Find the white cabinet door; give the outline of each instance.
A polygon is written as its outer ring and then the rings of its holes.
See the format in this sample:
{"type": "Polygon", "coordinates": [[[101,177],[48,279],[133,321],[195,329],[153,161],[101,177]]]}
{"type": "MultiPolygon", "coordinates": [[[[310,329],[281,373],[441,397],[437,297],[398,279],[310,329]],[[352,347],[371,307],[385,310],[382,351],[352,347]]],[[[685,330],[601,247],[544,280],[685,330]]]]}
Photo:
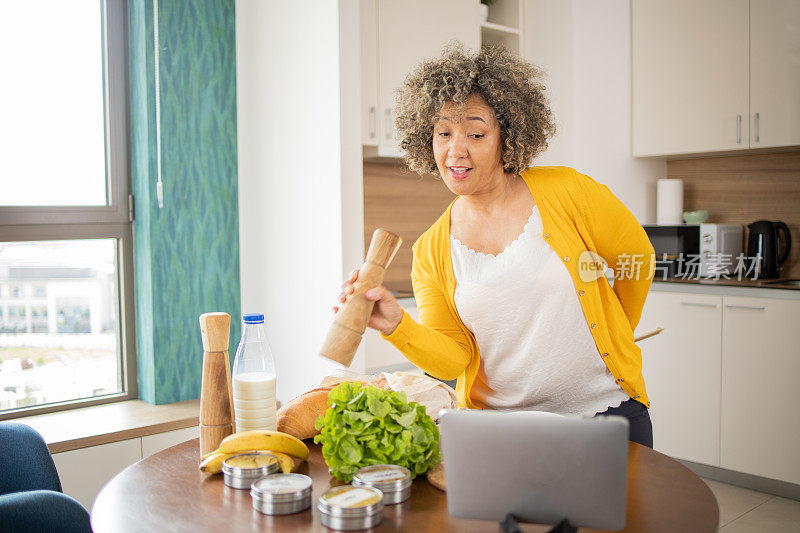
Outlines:
{"type": "Polygon", "coordinates": [[[800,399],[800,301],[724,296],[723,301],[721,451],[721,466],[738,471],[800,484],[800,424],[797,419],[800,399]]]}
{"type": "Polygon", "coordinates": [[[394,92],[402,85],[405,78],[421,60],[441,55],[443,47],[450,41],[457,40],[475,51],[480,45],[480,32],[477,0],[437,0],[433,2],[426,0],[378,0],[378,48],[379,110],[378,119],[379,144],[397,146],[393,125],[394,92]]]}
{"type": "Polygon", "coordinates": [[[659,335],[640,341],[645,382],[651,405],[650,414],[652,418],[655,449],[671,456],[711,465],[719,465],[720,369],[721,296],[656,292],[650,291],[636,333],[638,335],[658,327],[665,328],[659,335]]]}
{"type": "Polygon", "coordinates": [[[750,108],[752,124],[751,148],[800,145],[800,64],[797,59],[800,52],[800,2],[796,0],[750,0],[751,29],[751,63],[750,108]]]}
{"type": "Polygon", "coordinates": [[[633,150],[633,156],[646,156],[744,149],[749,147],[749,25],[748,0],[635,0],[632,5],[633,150]]]}
{"type": "Polygon", "coordinates": [[[62,485],[63,492],[75,499],[90,511],[95,498],[102,487],[116,475],[123,470],[141,459],[141,438],[127,440],[70,451],[53,454],[53,459],[57,469],[62,485]]]}
{"type": "Polygon", "coordinates": [[[146,458],[158,452],[173,446],[199,437],[199,426],[191,427],[142,437],[142,458],[146,458]]]}
{"type": "Polygon", "coordinates": [[[362,134],[362,145],[378,146],[378,65],[377,42],[377,0],[360,0],[361,61],[362,120],[361,130],[362,134]]]}

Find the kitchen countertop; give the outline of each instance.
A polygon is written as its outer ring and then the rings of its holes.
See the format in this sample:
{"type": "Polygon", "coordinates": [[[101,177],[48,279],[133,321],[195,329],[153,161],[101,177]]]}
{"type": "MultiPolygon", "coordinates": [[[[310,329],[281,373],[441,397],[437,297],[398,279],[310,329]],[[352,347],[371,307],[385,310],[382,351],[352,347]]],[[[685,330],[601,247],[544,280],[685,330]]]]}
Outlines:
{"type": "Polygon", "coordinates": [[[715,286],[729,286],[774,289],[800,290],[800,286],[783,283],[780,283],[794,278],[756,279],[756,280],[744,278],[740,279],[733,278],[729,279],[721,278],[717,279],[711,278],[668,278],[664,279],[657,277],[652,281],[667,283],[685,283],[715,286]]]}
{"type": "Polygon", "coordinates": [[[781,299],[788,300],[800,300],[800,288],[791,285],[776,283],[764,283],[768,282],[776,282],[780,279],[769,280],[731,279],[691,279],[671,278],[663,279],[656,277],[650,287],[650,292],[674,292],[730,296],[734,296],[781,299]]]}

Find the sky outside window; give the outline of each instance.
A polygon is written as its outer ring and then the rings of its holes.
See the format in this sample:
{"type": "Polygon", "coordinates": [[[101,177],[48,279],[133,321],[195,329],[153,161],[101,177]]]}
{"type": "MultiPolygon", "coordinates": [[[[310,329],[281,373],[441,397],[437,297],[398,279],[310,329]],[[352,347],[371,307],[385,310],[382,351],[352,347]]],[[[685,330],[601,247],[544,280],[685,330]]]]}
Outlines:
{"type": "Polygon", "coordinates": [[[101,4],[98,0],[39,0],[0,3],[0,68],[3,73],[0,95],[0,205],[7,206],[63,206],[74,205],[97,206],[107,204],[105,162],[101,4]]]}

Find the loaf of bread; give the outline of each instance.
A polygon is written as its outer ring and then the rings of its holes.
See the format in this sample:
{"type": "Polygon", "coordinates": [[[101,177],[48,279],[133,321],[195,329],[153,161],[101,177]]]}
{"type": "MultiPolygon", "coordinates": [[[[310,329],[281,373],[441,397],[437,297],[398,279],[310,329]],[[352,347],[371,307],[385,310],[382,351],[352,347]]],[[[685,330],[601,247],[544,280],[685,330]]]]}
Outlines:
{"type": "Polygon", "coordinates": [[[300,439],[310,438],[319,433],[314,427],[315,421],[319,415],[324,413],[327,409],[328,394],[332,387],[314,389],[291,400],[277,411],[277,430],[294,436],[300,439]]]}
{"type": "Polygon", "coordinates": [[[329,392],[336,386],[343,382],[358,382],[387,390],[389,386],[383,375],[379,374],[374,376],[366,376],[355,378],[329,377],[325,378],[318,388],[303,394],[293,399],[281,407],[277,412],[277,430],[294,436],[300,439],[312,438],[320,432],[315,427],[315,420],[326,411],[328,407],[327,401],[329,392]]]}

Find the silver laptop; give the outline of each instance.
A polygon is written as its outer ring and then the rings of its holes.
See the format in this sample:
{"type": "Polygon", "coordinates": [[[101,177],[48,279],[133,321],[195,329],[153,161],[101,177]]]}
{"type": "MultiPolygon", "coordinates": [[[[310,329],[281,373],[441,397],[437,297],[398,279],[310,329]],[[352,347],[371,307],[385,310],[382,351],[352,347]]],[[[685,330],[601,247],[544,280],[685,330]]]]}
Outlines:
{"type": "Polygon", "coordinates": [[[502,522],[510,512],[520,522],[556,524],[566,517],[572,526],[619,531],[625,526],[628,445],[628,421],[625,417],[611,416],[586,419],[560,416],[541,412],[508,412],[447,409],[440,414],[441,447],[445,469],[448,511],[454,517],[502,522]]]}

